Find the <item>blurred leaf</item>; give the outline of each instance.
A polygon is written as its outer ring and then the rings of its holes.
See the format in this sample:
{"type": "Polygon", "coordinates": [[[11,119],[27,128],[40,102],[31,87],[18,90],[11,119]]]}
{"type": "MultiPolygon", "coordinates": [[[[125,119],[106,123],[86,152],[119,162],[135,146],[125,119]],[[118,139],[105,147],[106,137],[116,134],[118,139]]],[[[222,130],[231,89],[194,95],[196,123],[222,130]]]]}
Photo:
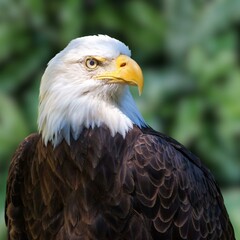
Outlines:
{"type": "MultiPolygon", "coordinates": [[[[126,28],[129,40],[132,41],[132,45],[133,49],[144,49],[144,58],[149,58],[147,57],[156,53],[156,51],[160,53],[163,45],[163,33],[165,29],[165,25],[160,11],[156,11],[156,8],[152,5],[142,1],[129,1],[127,5],[125,6],[127,15],[129,19],[127,20],[125,28],[126,28]],[[148,29],[148,34],[146,34],[146,29],[148,29]]],[[[143,51],[136,51],[135,55],[141,55],[136,57],[143,57],[143,51]]]]}
{"type": "Polygon", "coordinates": [[[4,214],[4,209],[1,209],[0,207],[0,239],[5,240],[3,239],[7,239],[7,233],[6,229],[7,230],[5,225],[4,214]]]}
{"type": "Polygon", "coordinates": [[[180,60],[192,46],[203,43],[217,33],[225,30],[230,27],[231,22],[239,21],[240,17],[240,0],[231,0],[211,1],[208,3],[200,3],[199,1],[183,0],[181,1],[171,0],[169,1],[165,1],[166,7],[166,17],[168,21],[168,31],[166,45],[169,51],[176,59],[180,60]]]}
{"type": "Polygon", "coordinates": [[[3,94],[0,94],[0,110],[1,108],[0,117],[0,159],[1,161],[5,161],[5,157],[10,155],[19,142],[23,140],[23,138],[27,136],[28,132],[26,123],[19,108],[18,107],[10,98],[3,94]]]}
{"type": "Polygon", "coordinates": [[[26,108],[22,110],[25,116],[28,121],[28,130],[32,132],[36,132],[37,130],[37,126],[38,108],[38,103],[39,97],[38,99],[39,93],[39,84],[40,86],[41,75],[39,74],[40,75],[36,77],[36,81],[33,82],[33,84],[29,90],[24,95],[23,103],[26,108]]]}
{"type": "Polygon", "coordinates": [[[62,10],[59,15],[61,27],[61,30],[60,35],[62,36],[61,41],[64,45],[65,44],[74,38],[79,37],[78,33],[82,31],[83,26],[84,22],[84,16],[85,18],[84,11],[82,5],[78,0],[70,0],[62,3],[62,10]]]}
{"type": "Polygon", "coordinates": [[[191,99],[191,101],[186,100],[181,102],[179,105],[178,109],[175,110],[178,111],[175,127],[177,128],[173,129],[174,135],[175,138],[187,145],[191,145],[192,141],[196,139],[200,134],[200,132],[202,128],[201,113],[203,108],[203,103],[199,100],[201,99],[191,99]]]}
{"type": "Polygon", "coordinates": [[[21,84],[37,70],[41,65],[47,53],[45,48],[40,48],[38,49],[33,50],[20,61],[15,61],[5,67],[1,74],[1,78],[0,85],[2,91],[12,91],[18,87],[21,84]]]}
{"type": "Polygon", "coordinates": [[[240,219],[239,215],[240,209],[240,189],[238,188],[232,189],[223,191],[223,194],[226,207],[228,212],[235,231],[235,235],[236,239],[240,239],[240,219]]]}

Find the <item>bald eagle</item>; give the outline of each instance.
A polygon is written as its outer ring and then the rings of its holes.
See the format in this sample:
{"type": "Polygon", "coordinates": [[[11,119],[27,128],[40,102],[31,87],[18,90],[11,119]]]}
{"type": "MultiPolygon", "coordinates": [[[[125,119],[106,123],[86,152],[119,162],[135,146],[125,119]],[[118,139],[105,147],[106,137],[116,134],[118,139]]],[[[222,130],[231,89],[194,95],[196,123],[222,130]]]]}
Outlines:
{"type": "Polygon", "coordinates": [[[153,130],[146,124],[137,107],[129,90],[129,85],[136,85],[141,93],[143,88],[143,75],[140,67],[130,56],[130,50],[125,44],[108,36],[99,35],[78,38],[70,42],[68,46],[50,61],[42,78],[40,89],[38,126],[39,132],[28,136],[20,145],[11,161],[7,185],[6,210],[6,224],[8,228],[8,239],[72,240],[117,239],[134,239],[138,240],[159,239],[169,240],[174,239],[234,239],[234,232],[227,213],[221,193],[211,173],[190,151],[173,139],[153,130]]]}

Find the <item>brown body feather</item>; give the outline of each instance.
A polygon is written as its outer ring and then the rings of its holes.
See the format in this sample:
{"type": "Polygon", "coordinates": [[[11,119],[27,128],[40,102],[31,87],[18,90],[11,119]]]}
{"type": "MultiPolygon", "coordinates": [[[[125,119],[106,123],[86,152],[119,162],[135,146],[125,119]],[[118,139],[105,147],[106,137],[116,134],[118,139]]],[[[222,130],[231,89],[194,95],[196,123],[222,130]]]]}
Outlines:
{"type": "Polygon", "coordinates": [[[166,240],[177,239],[225,239],[230,240],[235,239],[232,226],[225,208],[222,196],[211,174],[195,156],[174,140],[148,128],[142,129],[135,127],[128,133],[124,140],[120,134],[112,137],[108,129],[103,127],[92,129],[84,129],[77,141],[71,139],[70,146],[64,141],[55,148],[49,143],[45,147],[39,134],[32,135],[25,139],[16,152],[11,162],[8,179],[6,206],[6,221],[9,232],[9,239],[42,239],[46,240],[79,239],[162,239],[166,240]]]}

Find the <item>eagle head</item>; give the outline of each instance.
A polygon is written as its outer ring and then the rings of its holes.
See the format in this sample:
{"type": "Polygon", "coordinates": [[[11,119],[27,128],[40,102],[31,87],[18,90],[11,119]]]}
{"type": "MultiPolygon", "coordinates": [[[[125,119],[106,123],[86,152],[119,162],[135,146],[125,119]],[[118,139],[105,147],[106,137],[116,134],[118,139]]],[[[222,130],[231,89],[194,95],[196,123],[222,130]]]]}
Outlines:
{"type": "Polygon", "coordinates": [[[83,128],[90,128],[99,127],[102,125],[108,126],[113,137],[117,132],[124,137],[126,134],[135,124],[141,127],[145,125],[144,121],[136,106],[129,89],[128,85],[137,85],[140,95],[143,88],[143,77],[141,69],[137,63],[130,57],[131,53],[128,47],[123,43],[113,38],[103,35],[89,36],[78,38],[73,40],[59,53],[49,62],[41,81],[39,101],[39,110],[38,123],[39,131],[42,135],[43,139],[46,145],[49,141],[55,146],[64,139],[70,144],[70,136],[77,140],[83,128]]]}

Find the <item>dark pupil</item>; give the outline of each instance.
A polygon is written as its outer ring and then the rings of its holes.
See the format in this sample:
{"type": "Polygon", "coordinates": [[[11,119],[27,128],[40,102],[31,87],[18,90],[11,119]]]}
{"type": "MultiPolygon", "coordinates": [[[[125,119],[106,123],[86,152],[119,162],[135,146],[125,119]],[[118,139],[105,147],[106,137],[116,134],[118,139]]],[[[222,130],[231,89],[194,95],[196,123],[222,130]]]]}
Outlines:
{"type": "Polygon", "coordinates": [[[93,66],[95,65],[95,61],[94,60],[90,60],[90,65],[93,66]]]}

